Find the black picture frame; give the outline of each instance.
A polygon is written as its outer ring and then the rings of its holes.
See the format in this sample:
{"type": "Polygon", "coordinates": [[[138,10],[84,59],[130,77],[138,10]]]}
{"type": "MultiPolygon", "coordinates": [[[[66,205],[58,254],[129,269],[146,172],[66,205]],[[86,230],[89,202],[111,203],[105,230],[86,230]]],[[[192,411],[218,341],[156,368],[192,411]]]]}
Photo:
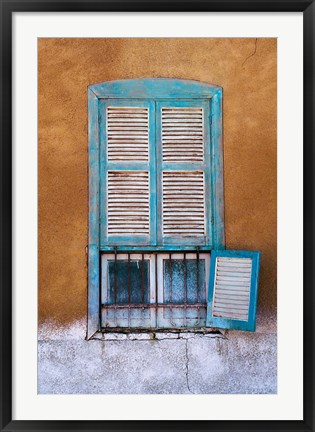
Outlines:
{"type": "Polygon", "coordinates": [[[86,1],[66,1],[24,0],[18,1],[0,0],[1,24],[1,143],[0,150],[1,172],[1,232],[0,271],[1,279],[0,302],[1,311],[0,330],[1,367],[0,380],[0,398],[1,408],[0,419],[1,431],[29,431],[34,430],[79,431],[136,431],[140,430],[153,431],[179,430],[183,432],[196,430],[253,431],[314,431],[314,337],[314,303],[313,288],[314,234],[313,230],[314,222],[313,200],[314,178],[314,82],[314,0],[225,0],[167,1],[163,0],[139,1],[102,0],[86,1]],[[217,12],[303,12],[304,34],[304,124],[304,171],[303,175],[304,185],[304,230],[303,234],[304,248],[304,298],[303,302],[304,312],[303,322],[304,326],[303,346],[304,368],[304,415],[302,421],[84,421],[12,421],[12,261],[12,13],[17,12],[90,12],[88,11],[143,12],[198,12],[202,11],[217,12]]]}

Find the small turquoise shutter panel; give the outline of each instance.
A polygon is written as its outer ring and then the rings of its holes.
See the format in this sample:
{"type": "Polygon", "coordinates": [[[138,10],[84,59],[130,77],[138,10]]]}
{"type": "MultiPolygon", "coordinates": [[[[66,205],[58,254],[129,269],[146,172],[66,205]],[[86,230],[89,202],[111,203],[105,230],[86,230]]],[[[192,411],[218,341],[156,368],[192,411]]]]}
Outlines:
{"type": "Polygon", "coordinates": [[[210,327],[239,330],[255,331],[256,321],[256,314],[260,257],[260,252],[242,251],[211,251],[210,276],[206,325],[210,327]]]}
{"type": "Polygon", "coordinates": [[[210,221],[211,208],[210,195],[211,182],[210,163],[210,130],[209,101],[201,100],[194,100],[177,101],[157,101],[156,115],[157,119],[157,134],[158,176],[159,243],[166,245],[188,246],[201,245],[211,245],[212,239],[210,221]]]}
{"type": "Polygon", "coordinates": [[[155,120],[154,103],[142,100],[112,100],[103,100],[100,105],[100,133],[101,197],[101,246],[136,245],[148,245],[153,239],[155,232],[154,224],[156,219],[152,217],[152,202],[155,198],[154,188],[155,180],[152,165],[155,165],[154,141],[155,131],[155,120]]]}

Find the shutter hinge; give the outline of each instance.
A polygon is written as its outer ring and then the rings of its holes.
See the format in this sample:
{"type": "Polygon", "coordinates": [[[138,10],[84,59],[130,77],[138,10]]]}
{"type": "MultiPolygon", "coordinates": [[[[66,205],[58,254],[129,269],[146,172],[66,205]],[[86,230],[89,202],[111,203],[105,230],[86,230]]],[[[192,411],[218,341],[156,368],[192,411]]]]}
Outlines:
{"type": "Polygon", "coordinates": [[[214,217],[212,215],[211,219],[211,223],[213,226],[214,222],[214,217]]]}

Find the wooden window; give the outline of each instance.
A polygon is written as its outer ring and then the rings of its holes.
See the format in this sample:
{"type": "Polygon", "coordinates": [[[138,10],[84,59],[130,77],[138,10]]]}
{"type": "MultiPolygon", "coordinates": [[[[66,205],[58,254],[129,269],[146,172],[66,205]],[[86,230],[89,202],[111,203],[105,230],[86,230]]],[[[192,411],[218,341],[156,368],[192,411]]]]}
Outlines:
{"type": "Polygon", "coordinates": [[[206,264],[212,250],[224,248],[222,130],[222,91],[220,87],[198,82],[163,79],[144,79],[101,83],[89,87],[89,286],[88,337],[105,325],[113,325],[114,321],[134,326],[139,324],[138,320],[140,307],[145,312],[141,326],[173,327],[174,319],[179,327],[205,326],[205,309],[208,283],[206,264]],[[134,262],[135,256],[139,253],[148,257],[141,260],[148,276],[155,268],[155,276],[148,279],[143,299],[133,293],[136,303],[131,302],[132,298],[128,293],[131,278],[143,276],[134,262]],[[122,299],[127,299],[135,306],[129,317],[125,318],[124,306],[118,302],[122,299]],[[198,260],[195,272],[198,276],[201,290],[192,295],[193,273],[198,260]],[[128,279],[117,288],[117,279],[113,279],[113,268],[119,269],[119,277],[125,274],[128,279]],[[116,304],[116,319],[111,321],[110,308],[114,296],[116,304]],[[170,273],[178,282],[171,293],[170,273]],[[176,313],[164,303],[182,302],[175,307],[176,313]],[[156,305],[156,312],[146,312],[144,306],[151,310],[152,300],[156,305]],[[180,281],[187,270],[189,275],[180,289],[180,281]],[[110,262],[115,255],[115,263],[110,262]],[[190,303],[193,298],[196,306],[190,303]]]}
{"type": "Polygon", "coordinates": [[[111,247],[140,246],[160,247],[172,245],[179,249],[185,246],[203,246],[208,249],[213,247],[213,237],[214,225],[211,216],[211,193],[212,185],[210,149],[211,145],[211,132],[210,100],[199,100],[171,101],[120,99],[103,99],[99,104],[100,142],[100,212],[101,220],[100,243],[101,249],[111,247]]]}

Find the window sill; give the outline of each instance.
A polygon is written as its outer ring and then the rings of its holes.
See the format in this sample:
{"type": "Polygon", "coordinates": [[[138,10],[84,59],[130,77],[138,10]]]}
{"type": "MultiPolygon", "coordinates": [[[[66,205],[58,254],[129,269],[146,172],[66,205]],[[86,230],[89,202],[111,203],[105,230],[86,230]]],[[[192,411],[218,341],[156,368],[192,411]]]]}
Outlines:
{"type": "Polygon", "coordinates": [[[189,339],[198,336],[204,336],[212,338],[227,338],[227,331],[210,328],[182,329],[147,329],[149,330],[141,329],[116,329],[112,328],[110,329],[103,329],[95,334],[89,340],[119,341],[124,340],[145,340],[149,341],[170,339],[189,339]]]}

